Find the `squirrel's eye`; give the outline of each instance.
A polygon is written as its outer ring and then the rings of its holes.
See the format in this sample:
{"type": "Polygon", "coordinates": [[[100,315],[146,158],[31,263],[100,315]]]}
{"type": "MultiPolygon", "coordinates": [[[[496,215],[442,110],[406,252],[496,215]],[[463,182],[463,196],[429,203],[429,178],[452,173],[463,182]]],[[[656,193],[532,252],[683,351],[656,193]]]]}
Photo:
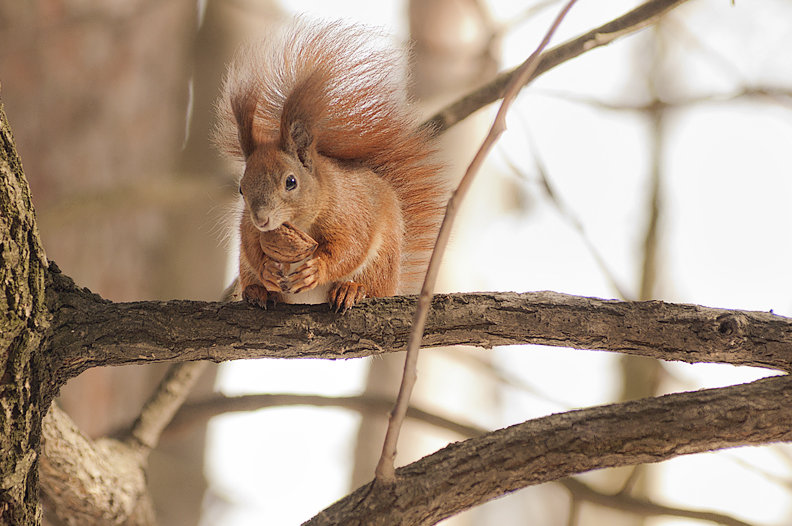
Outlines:
{"type": "Polygon", "coordinates": [[[297,181],[294,175],[290,175],[286,178],[285,183],[285,187],[287,191],[290,191],[297,187],[297,181]]]}
{"type": "Polygon", "coordinates": [[[240,185],[238,189],[240,195],[243,195],[243,193],[241,185],[240,185]]]}

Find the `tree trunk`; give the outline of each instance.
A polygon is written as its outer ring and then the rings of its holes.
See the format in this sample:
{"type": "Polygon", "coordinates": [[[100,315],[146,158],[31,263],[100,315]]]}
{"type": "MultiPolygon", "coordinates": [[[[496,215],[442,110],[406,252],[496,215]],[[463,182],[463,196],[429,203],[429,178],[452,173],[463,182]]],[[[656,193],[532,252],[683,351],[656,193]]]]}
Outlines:
{"type": "Polygon", "coordinates": [[[38,454],[41,436],[42,408],[47,407],[46,393],[39,388],[48,384],[43,357],[39,351],[49,323],[49,316],[44,302],[46,261],[37,230],[29,191],[15,147],[2,104],[0,106],[0,271],[3,293],[0,297],[0,370],[2,381],[0,394],[0,524],[32,525],[40,523],[41,511],[38,501],[38,454]]]}

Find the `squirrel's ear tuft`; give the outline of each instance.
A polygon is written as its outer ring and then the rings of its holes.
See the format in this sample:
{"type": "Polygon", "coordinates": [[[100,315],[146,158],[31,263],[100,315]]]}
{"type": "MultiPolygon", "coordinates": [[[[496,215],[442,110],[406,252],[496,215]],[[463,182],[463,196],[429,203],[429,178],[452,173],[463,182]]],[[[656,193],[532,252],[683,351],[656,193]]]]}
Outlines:
{"type": "Polygon", "coordinates": [[[232,95],[231,100],[231,108],[237,124],[238,136],[240,147],[245,158],[249,157],[255,146],[254,132],[255,133],[254,123],[258,102],[255,92],[249,91],[232,95]]]}
{"type": "Polygon", "coordinates": [[[297,120],[290,123],[288,127],[288,132],[283,139],[283,148],[285,152],[298,158],[302,165],[308,170],[312,170],[312,159],[311,150],[313,146],[313,137],[311,132],[302,120],[297,120]]]}

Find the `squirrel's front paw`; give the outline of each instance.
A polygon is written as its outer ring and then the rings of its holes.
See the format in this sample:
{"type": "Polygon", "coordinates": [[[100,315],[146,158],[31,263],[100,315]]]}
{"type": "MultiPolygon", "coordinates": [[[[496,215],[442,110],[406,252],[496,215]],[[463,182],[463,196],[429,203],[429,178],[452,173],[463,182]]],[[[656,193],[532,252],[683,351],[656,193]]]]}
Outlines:
{"type": "Polygon", "coordinates": [[[268,259],[262,266],[259,273],[259,277],[265,289],[271,293],[280,292],[282,289],[281,283],[284,278],[284,264],[268,259]]]}
{"type": "Polygon", "coordinates": [[[334,308],[336,312],[345,312],[356,303],[360,300],[366,297],[366,292],[364,286],[358,283],[350,281],[335,283],[329,292],[328,297],[331,308],[334,308]]]}
{"type": "Polygon", "coordinates": [[[274,305],[283,300],[281,293],[268,291],[264,286],[256,284],[252,284],[245,287],[242,294],[244,300],[249,303],[265,309],[267,308],[267,302],[271,301],[274,305]]]}
{"type": "Polygon", "coordinates": [[[281,288],[283,292],[295,294],[301,292],[312,289],[317,286],[319,278],[319,266],[320,262],[318,258],[310,258],[293,272],[284,278],[281,282],[281,288]]]}

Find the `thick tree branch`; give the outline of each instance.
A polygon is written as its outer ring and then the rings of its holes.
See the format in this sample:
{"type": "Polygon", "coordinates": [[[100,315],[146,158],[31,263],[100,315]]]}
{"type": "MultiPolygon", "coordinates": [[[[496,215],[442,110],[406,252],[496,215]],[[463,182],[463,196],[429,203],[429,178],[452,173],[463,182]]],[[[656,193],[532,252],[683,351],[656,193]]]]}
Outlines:
{"type": "MultiPolygon", "coordinates": [[[[595,48],[609,44],[617,39],[635,32],[654,23],[670,10],[686,2],[688,0],[650,0],[635,9],[572,40],[550,49],[541,55],[537,68],[526,80],[525,85],[537,77],[559,65],[595,48]]],[[[438,135],[476,111],[494,102],[502,97],[508,84],[518,73],[519,68],[500,74],[492,81],[451,104],[426,121],[424,125],[432,128],[438,135]]]]}
{"type": "Polygon", "coordinates": [[[154,516],[138,451],[116,440],[106,439],[92,441],[83,435],[70,419],[57,405],[53,404],[43,422],[43,439],[40,472],[42,488],[50,505],[63,523],[71,525],[100,524],[124,524],[146,526],[155,523],[154,516]]]}
{"type": "Polygon", "coordinates": [[[661,461],[681,455],[739,446],[791,440],[792,436],[792,377],[783,376],[764,379],[749,384],[672,395],[558,414],[530,421],[462,442],[454,443],[437,452],[398,470],[395,485],[369,483],[325,510],[305,524],[313,526],[343,524],[351,526],[363,525],[432,524],[461,511],[517,489],[596,469],[661,461]]]}
{"type": "MultiPolygon", "coordinates": [[[[240,302],[154,301],[115,304],[74,286],[65,275],[50,272],[47,295],[54,317],[49,349],[57,385],[90,367],[135,363],[204,360],[217,361],[258,357],[342,359],[404,350],[416,297],[395,297],[366,301],[343,315],[335,315],[324,305],[280,305],[265,311],[240,302]]],[[[688,362],[716,362],[792,371],[792,319],[770,313],[720,309],[658,301],[632,302],[586,298],[550,292],[457,294],[435,296],[423,340],[424,346],[472,345],[485,348],[525,343],[611,351],[688,362]]]]}
{"type": "MultiPolygon", "coordinates": [[[[209,418],[230,412],[252,411],[274,407],[296,406],[339,407],[361,412],[373,412],[386,413],[392,406],[393,402],[391,398],[368,396],[331,397],[315,395],[277,394],[262,394],[258,395],[227,396],[217,395],[208,399],[185,404],[179,411],[166,429],[165,433],[179,433],[191,429],[194,425],[205,424],[209,418]]],[[[635,498],[624,492],[613,494],[606,494],[574,478],[566,478],[559,481],[575,498],[610,508],[641,516],[675,516],[713,522],[729,526],[750,526],[749,524],[721,513],[688,509],[661,505],[645,499],[635,498]]],[[[407,417],[456,433],[466,438],[470,438],[482,435],[488,431],[481,428],[460,422],[411,406],[407,412],[407,417]]]]}

